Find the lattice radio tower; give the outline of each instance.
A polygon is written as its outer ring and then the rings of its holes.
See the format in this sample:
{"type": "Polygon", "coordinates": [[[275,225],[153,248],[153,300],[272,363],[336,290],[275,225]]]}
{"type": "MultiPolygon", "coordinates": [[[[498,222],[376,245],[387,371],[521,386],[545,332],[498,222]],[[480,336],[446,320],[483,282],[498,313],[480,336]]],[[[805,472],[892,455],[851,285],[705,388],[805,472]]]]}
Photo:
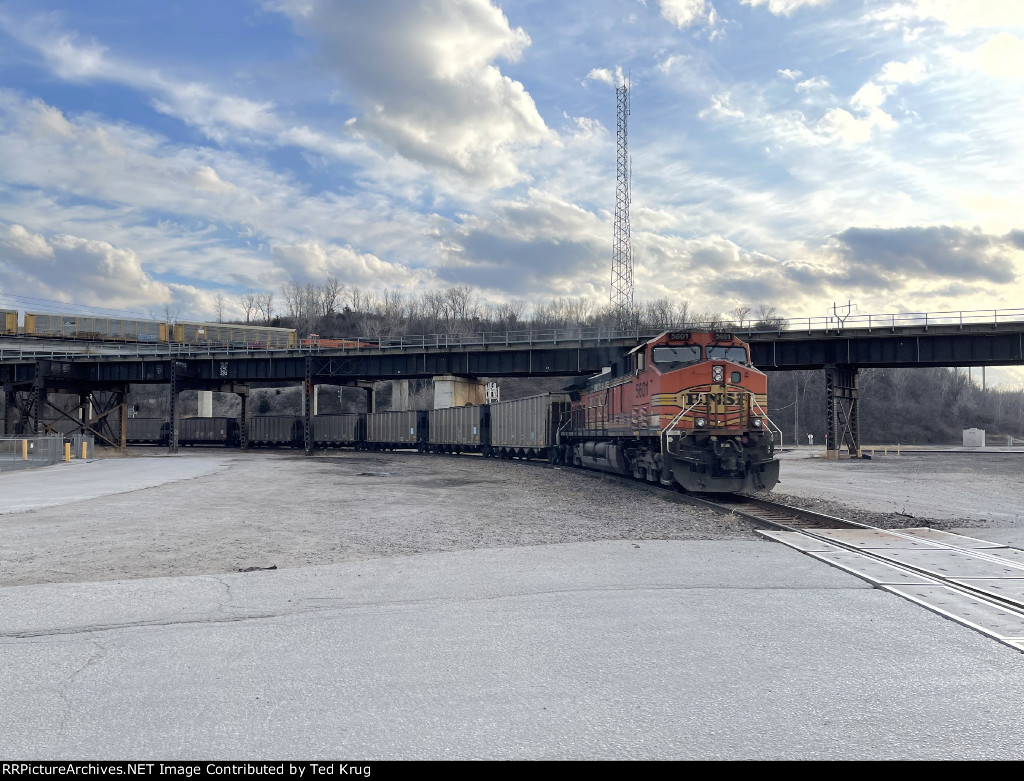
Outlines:
{"type": "Polygon", "coordinates": [[[628,80],[624,80],[622,86],[616,88],[617,106],[617,182],[610,297],[610,304],[615,311],[620,325],[625,324],[632,310],[634,291],[629,212],[630,198],[631,163],[628,151],[628,118],[630,111],[628,80]]]}

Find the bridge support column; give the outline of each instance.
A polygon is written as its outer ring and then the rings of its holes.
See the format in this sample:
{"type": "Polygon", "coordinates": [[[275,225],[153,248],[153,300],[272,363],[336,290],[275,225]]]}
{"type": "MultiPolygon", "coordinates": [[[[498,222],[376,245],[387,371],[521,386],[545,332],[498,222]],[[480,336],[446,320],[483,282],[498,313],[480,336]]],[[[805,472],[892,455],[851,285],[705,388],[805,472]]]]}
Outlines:
{"type": "Polygon", "coordinates": [[[42,364],[37,362],[36,373],[36,377],[32,392],[32,422],[31,431],[34,436],[41,436],[45,435],[45,420],[44,409],[47,404],[47,390],[45,384],[45,378],[42,364]]]}
{"type": "Polygon", "coordinates": [[[391,380],[391,411],[409,411],[409,380],[404,379],[400,380],[391,380]]]}
{"type": "Polygon", "coordinates": [[[353,385],[364,392],[365,405],[367,413],[372,413],[376,411],[375,400],[375,381],[357,380],[353,385]]]}
{"type": "Polygon", "coordinates": [[[452,375],[441,375],[433,377],[434,389],[434,409],[439,409],[471,405],[482,405],[485,401],[485,382],[475,378],[459,377],[452,375]]]}
{"type": "Polygon", "coordinates": [[[315,399],[315,388],[312,375],[312,361],[308,356],[305,360],[305,377],[303,387],[303,432],[304,448],[306,455],[313,455],[313,434],[312,429],[315,399]]]}
{"type": "Polygon", "coordinates": [[[248,416],[248,391],[244,393],[239,393],[240,403],[239,433],[240,441],[240,449],[247,452],[248,446],[247,432],[248,430],[247,422],[248,416]]]}
{"type": "Polygon", "coordinates": [[[128,400],[130,392],[130,385],[125,385],[118,395],[119,413],[118,440],[118,449],[122,452],[126,452],[127,443],[128,400]]]}
{"type": "Polygon", "coordinates": [[[15,392],[9,384],[3,385],[2,411],[2,418],[0,418],[0,435],[7,437],[13,436],[14,432],[13,413],[16,408],[15,392]]]}
{"type": "Polygon", "coordinates": [[[839,459],[840,450],[845,446],[848,450],[850,458],[860,458],[859,396],[858,387],[858,368],[842,365],[832,365],[825,368],[827,429],[826,458],[839,459]]]}
{"type": "Polygon", "coordinates": [[[168,452],[172,454],[178,454],[179,440],[178,425],[177,404],[179,392],[178,389],[177,368],[172,361],[169,382],[169,422],[168,445],[168,452]]]}

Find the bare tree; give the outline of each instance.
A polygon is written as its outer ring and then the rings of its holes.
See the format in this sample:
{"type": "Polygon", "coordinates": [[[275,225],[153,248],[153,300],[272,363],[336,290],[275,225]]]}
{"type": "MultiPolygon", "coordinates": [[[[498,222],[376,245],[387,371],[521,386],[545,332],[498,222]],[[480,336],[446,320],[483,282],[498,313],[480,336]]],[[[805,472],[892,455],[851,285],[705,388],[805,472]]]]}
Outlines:
{"type": "Polygon", "coordinates": [[[217,293],[214,299],[214,308],[218,323],[223,323],[226,304],[226,298],[223,293],[217,293]]]}
{"type": "Polygon", "coordinates": [[[759,305],[756,315],[756,322],[754,327],[759,330],[782,330],[785,326],[785,319],[780,316],[776,307],[773,305],[763,303],[759,305]]]}
{"type": "Polygon", "coordinates": [[[273,293],[268,291],[256,293],[256,310],[263,320],[266,325],[270,325],[273,317],[273,293]]]}
{"type": "Polygon", "coordinates": [[[250,323],[254,313],[258,311],[258,293],[252,289],[248,289],[239,297],[239,301],[245,316],[246,325],[250,323]]]}
{"type": "Polygon", "coordinates": [[[742,328],[751,311],[751,307],[747,305],[742,304],[736,306],[731,310],[731,314],[734,320],[739,327],[742,328]]]}
{"type": "Polygon", "coordinates": [[[338,280],[336,276],[330,275],[321,284],[319,290],[320,316],[327,318],[333,317],[336,314],[338,303],[344,293],[345,285],[338,280]]]}

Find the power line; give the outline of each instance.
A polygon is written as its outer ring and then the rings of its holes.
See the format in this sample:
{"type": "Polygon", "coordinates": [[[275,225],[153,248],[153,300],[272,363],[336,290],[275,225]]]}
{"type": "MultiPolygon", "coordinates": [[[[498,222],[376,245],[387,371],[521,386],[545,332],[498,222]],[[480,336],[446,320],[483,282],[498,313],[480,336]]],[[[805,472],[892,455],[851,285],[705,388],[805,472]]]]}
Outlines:
{"type": "Polygon", "coordinates": [[[39,306],[48,310],[52,313],[63,314],[74,314],[84,309],[83,315],[91,312],[100,313],[107,313],[111,315],[139,317],[146,319],[155,319],[151,313],[146,313],[75,304],[49,299],[11,294],[0,291],[0,301],[8,300],[25,305],[39,306]]]}

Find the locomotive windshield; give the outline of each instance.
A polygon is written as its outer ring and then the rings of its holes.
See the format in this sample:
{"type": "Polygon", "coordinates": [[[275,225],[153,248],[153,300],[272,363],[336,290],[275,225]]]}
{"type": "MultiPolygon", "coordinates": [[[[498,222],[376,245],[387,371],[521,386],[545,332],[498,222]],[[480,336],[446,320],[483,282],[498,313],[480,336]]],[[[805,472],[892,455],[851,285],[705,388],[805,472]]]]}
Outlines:
{"type": "Polygon", "coordinates": [[[701,349],[698,345],[674,346],[663,346],[655,347],[652,351],[652,359],[662,371],[668,371],[680,368],[699,362],[701,358],[701,349]]]}
{"type": "Polygon", "coordinates": [[[706,349],[708,360],[723,360],[743,365],[747,365],[747,353],[745,347],[731,346],[721,346],[709,345],[706,349]]]}

